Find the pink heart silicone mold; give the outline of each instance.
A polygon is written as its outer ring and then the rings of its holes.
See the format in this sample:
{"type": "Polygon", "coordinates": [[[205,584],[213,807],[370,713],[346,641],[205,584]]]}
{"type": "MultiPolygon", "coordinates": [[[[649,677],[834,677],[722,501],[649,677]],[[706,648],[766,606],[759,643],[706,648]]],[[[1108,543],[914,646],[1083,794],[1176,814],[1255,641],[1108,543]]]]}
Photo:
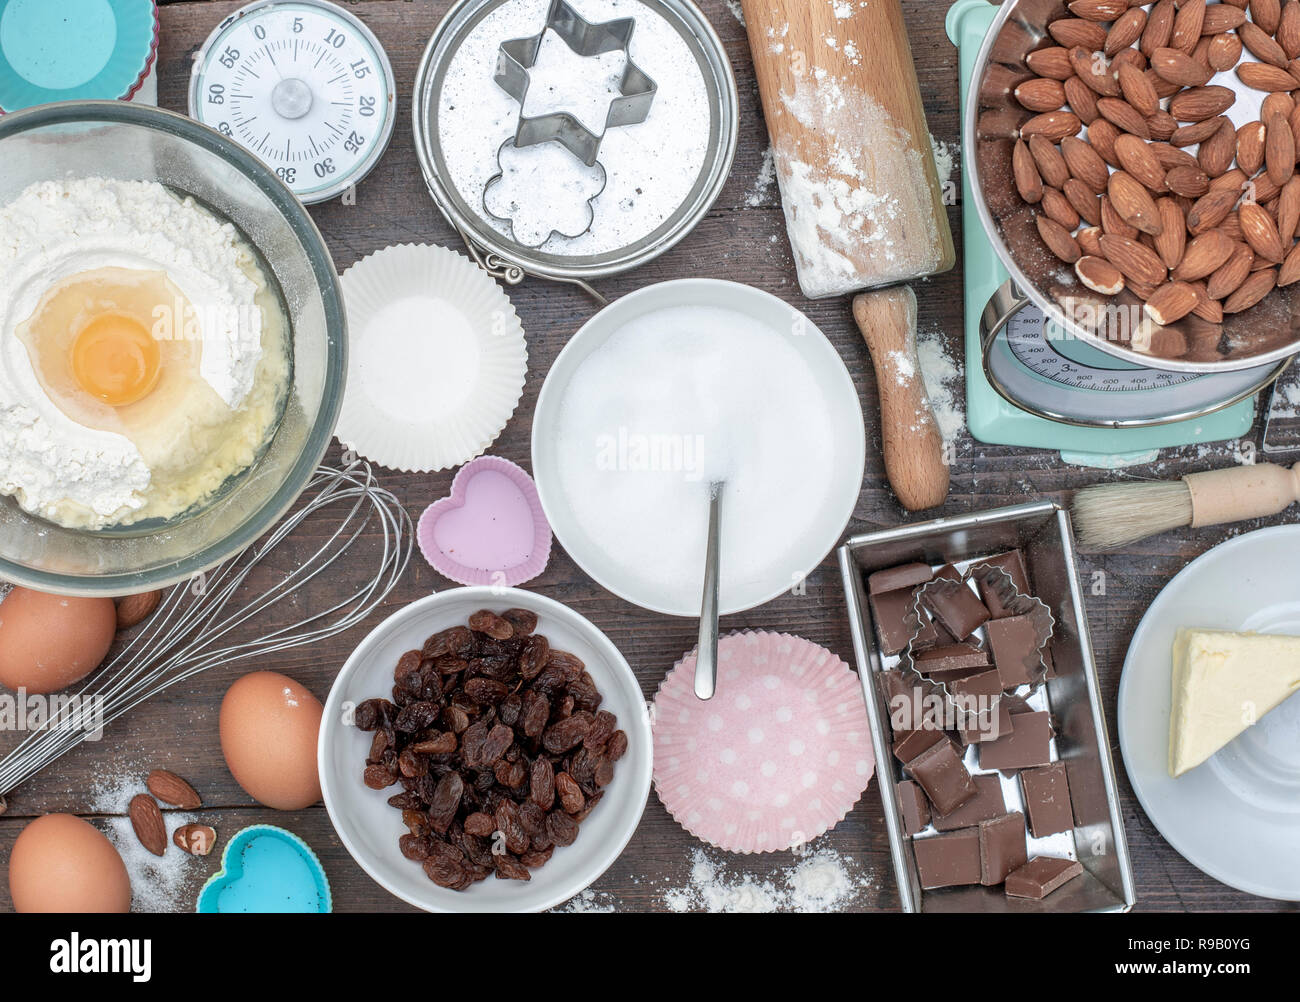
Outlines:
{"type": "Polygon", "coordinates": [[[482,456],[464,465],[454,478],[450,495],[429,506],[418,520],[417,541],[423,555],[435,570],[459,584],[515,587],[539,575],[548,563],[553,533],[543,511],[532,478],[520,466],[499,457],[482,456]]]}

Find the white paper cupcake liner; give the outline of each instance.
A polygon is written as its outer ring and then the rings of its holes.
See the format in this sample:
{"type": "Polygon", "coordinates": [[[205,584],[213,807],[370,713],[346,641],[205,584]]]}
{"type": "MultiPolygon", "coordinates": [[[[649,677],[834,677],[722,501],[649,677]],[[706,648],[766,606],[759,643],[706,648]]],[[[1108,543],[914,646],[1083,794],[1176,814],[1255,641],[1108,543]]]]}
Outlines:
{"type": "Polygon", "coordinates": [[[523,389],[528,358],[523,328],[511,303],[501,288],[466,256],[438,246],[405,244],[387,247],[359,261],[341,275],[349,327],[348,379],[336,435],[344,446],[385,467],[406,472],[431,472],[457,466],[481,454],[494,442],[514,412],[523,389]]]}
{"type": "Polygon", "coordinates": [[[874,756],[864,700],[856,675],[836,655],[802,638],[785,634],[747,631],[720,639],[717,693],[710,701],[700,700],[694,693],[695,650],[686,655],[668,675],[655,697],[653,719],[655,787],[662,802],[678,823],[699,839],[727,851],[746,853],[784,850],[810,841],[839,823],[858,800],[874,772],[874,756]]]}

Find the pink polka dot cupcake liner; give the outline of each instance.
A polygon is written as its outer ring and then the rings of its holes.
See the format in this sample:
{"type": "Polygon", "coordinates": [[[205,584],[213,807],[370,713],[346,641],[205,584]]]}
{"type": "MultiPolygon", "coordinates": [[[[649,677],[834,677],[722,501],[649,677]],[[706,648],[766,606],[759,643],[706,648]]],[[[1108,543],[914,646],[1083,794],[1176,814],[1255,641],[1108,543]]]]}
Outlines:
{"type": "Polygon", "coordinates": [[[661,685],[653,704],[654,780],[657,793],[671,815],[692,835],[718,848],[743,853],[785,850],[812,840],[837,825],[860,798],[872,776],[875,764],[865,703],[856,674],[832,652],[799,637],[780,633],[746,631],[719,640],[717,693],[710,701],[696,698],[693,683],[697,654],[692,651],[680,660],[661,685]]]}

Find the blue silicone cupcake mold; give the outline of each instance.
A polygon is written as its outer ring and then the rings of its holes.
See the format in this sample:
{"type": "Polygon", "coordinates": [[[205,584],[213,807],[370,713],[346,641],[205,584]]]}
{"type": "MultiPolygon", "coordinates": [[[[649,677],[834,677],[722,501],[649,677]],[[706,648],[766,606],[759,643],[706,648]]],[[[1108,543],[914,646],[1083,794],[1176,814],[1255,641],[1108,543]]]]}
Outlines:
{"type": "Polygon", "coordinates": [[[271,825],[255,825],[240,831],[228,843],[222,855],[222,868],[205,883],[198,896],[197,911],[203,913],[327,913],[333,909],[329,883],[317,856],[303,840],[286,830],[271,825]]]}
{"type": "Polygon", "coordinates": [[[0,113],[55,101],[129,98],[140,87],[157,55],[158,19],[155,0],[0,0],[0,113]]]}

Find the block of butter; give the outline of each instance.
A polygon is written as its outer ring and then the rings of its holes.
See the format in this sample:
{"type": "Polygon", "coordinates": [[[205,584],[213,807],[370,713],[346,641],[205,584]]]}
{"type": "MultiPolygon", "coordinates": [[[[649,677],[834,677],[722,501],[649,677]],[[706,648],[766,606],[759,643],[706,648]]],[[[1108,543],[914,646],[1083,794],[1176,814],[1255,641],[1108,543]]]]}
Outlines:
{"type": "Polygon", "coordinates": [[[1172,698],[1169,745],[1169,773],[1175,778],[1202,763],[1300,688],[1300,637],[1180,627],[1173,644],[1172,698]]]}

